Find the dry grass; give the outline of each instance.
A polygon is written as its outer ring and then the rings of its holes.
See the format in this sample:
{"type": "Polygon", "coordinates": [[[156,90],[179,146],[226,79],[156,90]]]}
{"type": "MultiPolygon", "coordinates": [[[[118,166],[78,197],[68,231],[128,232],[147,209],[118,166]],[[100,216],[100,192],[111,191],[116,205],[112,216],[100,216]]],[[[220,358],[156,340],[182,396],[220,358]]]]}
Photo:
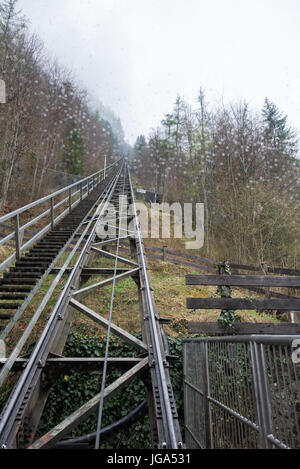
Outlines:
{"type": "MultiPolygon", "coordinates": [[[[187,335],[187,321],[206,321],[213,322],[218,320],[220,311],[202,310],[191,311],[186,308],[186,297],[217,297],[217,287],[196,286],[185,286],[185,275],[193,273],[197,273],[191,267],[171,264],[173,263],[148,259],[149,273],[154,293],[154,298],[160,317],[171,319],[171,324],[166,327],[166,332],[171,335],[187,335]]],[[[112,319],[116,325],[132,333],[140,331],[140,313],[137,286],[131,278],[128,277],[116,284],[115,290],[112,319]]],[[[8,350],[12,349],[17,342],[37,307],[41,302],[54,277],[50,276],[40,289],[27,309],[22,318],[12,331],[8,340],[8,350]]],[[[110,308],[112,285],[96,290],[85,298],[82,302],[97,313],[108,319],[110,308]]],[[[101,336],[105,333],[102,328],[80,313],[75,312],[72,328],[79,330],[84,334],[93,332],[97,335],[101,336]]],[[[30,338],[31,342],[38,338],[57,300],[65,281],[61,281],[48,303],[40,320],[30,338]]],[[[185,239],[145,239],[145,245],[150,245],[156,247],[166,246],[170,249],[185,252],[185,239]]],[[[269,315],[258,313],[254,311],[236,311],[243,321],[252,322],[264,322],[277,321],[269,315]]],[[[115,262],[96,255],[93,262],[92,267],[113,267],[115,262]]],[[[232,297],[255,297],[255,294],[247,293],[243,290],[235,289],[232,297]]],[[[10,254],[9,250],[0,247],[0,261],[10,254]]],[[[108,277],[99,276],[89,279],[87,286],[108,277]]],[[[68,255],[66,252],[60,261],[61,265],[68,255]]],[[[128,267],[127,265],[120,263],[118,267],[128,267]]]]}

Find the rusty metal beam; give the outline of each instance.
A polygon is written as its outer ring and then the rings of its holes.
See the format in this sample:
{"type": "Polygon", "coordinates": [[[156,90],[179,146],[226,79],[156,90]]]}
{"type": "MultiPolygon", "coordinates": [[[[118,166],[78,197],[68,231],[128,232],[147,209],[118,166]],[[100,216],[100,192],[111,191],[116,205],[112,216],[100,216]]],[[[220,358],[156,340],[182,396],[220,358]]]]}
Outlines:
{"type": "Polygon", "coordinates": [[[131,276],[138,273],[139,269],[139,267],[136,268],[128,271],[127,271],[115,276],[97,283],[88,286],[82,289],[75,291],[72,296],[81,299],[88,295],[95,290],[98,289],[102,288],[111,284],[114,282],[118,282],[129,276],[131,276]]]}
{"type": "MultiPolygon", "coordinates": [[[[111,332],[115,335],[122,339],[127,343],[131,345],[141,351],[146,352],[149,350],[146,344],[135,337],[131,334],[119,327],[114,324],[111,324],[111,332]]],[[[86,306],[79,302],[74,299],[70,299],[70,306],[81,312],[94,321],[99,324],[107,330],[109,322],[103,317],[92,310],[86,306]]]]}
{"type": "Polygon", "coordinates": [[[135,262],[129,259],[118,256],[115,255],[106,251],[101,250],[93,246],[91,249],[101,255],[108,258],[112,259],[116,259],[116,257],[118,258],[118,262],[119,261],[134,267],[139,267],[139,265],[135,262]]]}
{"type": "MultiPolygon", "coordinates": [[[[77,410],[49,432],[31,445],[28,449],[44,449],[51,448],[56,443],[66,436],[77,426],[84,420],[97,410],[100,398],[100,394],[97,395],[77,410]]],[[[105,389],[104,394],[104,399],[106,400],[120,391],[126,386],[144,370],[147,369],[148,361],[148,357],[125,373],[105,389]]]]}
{"type": "MultiPolygon", "coordinates": [[[[73,357],[64,357],[60,358],[50,358],[46,360],[45,366],[45,370],[49,369],[66,368],[74,369],[77,371],[85,371],[92,369],[100,369],[103,365],[104,361],[104,357],[79,357],[81,358],[73,357]]],[[[142,360],[141,358],[127,357],[109,357],[108,362],[109,366],[121,368],[131,367],[138,363],[142,360]]],[[[20,371],[28,364],[28,359],[24,358],[18,358],[15,362],[12,371],[15,372],[20,371]]],[[[0,358],[0,369],[4,366],[6,362],[6,358],[0,358]]]]}

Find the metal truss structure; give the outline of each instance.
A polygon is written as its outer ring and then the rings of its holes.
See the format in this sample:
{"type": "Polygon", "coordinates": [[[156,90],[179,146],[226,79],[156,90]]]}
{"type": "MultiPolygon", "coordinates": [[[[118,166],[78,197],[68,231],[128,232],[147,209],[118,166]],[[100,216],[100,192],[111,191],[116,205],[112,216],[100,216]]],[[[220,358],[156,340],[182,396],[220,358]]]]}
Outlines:
{"type": "Polygon", "coordinates": [[[4,275],[0,282],[0,321],[6,323],[0,332],[2,340],[7,340],[41,285],[50,275],[55,276],[40,304],[35,310],[18,342],[10,352],[9,357],[0,359],[0,386],[4,385],[14,372],[20,374],[0,416],[0,447],[4,449],[17,448],[41,449],[54,447],[85,419],[93,413],[98,411],[98,424],[95,436],[95,448],[100,448],[101,439],[103,403],[137,377],[142,379],[146,387],[153,448],[177,449],[183,447],[176,406],[169,374],[169,352],[163,324],[156,309],[149,277],[128,163],[123,159],[106,168],[106,174],[99,172],[60,191],[1,218],[0,224],[14,221],[14,230],[1,243],[15,241],[15,252],[0,265],[4,275]],[[41,438],[36,439],[35,435],[51,388],[59,375],[74,369],[79,370],[88,368],[102,371],[102,384],[99,393],[41,438]],[[100,358],[64,358],[63,352],[75,311],[80,313],[107,330],[105,356],[100,358]],[[142,331],[142,340],[114,324],[115,284],[129,277],[136,283],[139,302],[142,331]],[[60,285],[62,289],[50,315],[44,323],[43,330],[30,356],[21,355],[36,324],[42,320],[42,314],[50,298],[60,285]],[[112,285],[110,308],[107,319],[85,305],[85,298],[107,285],[112,285]],[[111,333],[137,349],[136,358],[110,358],[109,351],[111,333]],[[39,216],[21,226],[20,219],[23,213],[40,204],[43,208],[47,202],[51,206],[39,216]],[[24,232],[33,224],[49,216],[51,221],[23,245],[24,232]],[[107,366],[114,366],[126,371],[110,385],[106,385],[107,366]],[[121,243],[129,243],[131,256],[125,258],[119,255],[121,243]],[[100,232],[104,233],[107,228],[115,236],[99,237],[100,232]],[[90,267],[97,258],[101,259],[101,267],[90,267]],[[63,212],[55,218],[59,206],[63,212]],[[63,197],[56,205],[55,199],[63,197]],[[107,266],[102,265],[107,258],[107,266]]]}

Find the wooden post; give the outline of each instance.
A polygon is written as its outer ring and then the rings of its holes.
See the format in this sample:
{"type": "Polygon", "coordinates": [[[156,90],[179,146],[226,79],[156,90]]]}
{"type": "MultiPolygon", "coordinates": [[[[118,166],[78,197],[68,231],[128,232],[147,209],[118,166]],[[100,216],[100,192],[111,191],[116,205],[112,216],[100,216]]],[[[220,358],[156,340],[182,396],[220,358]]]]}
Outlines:
{"type": "Polygon", "coordinates": [[[163,246],[163,261],[167,261],[167,246],[163,246]]]}
{"type": "MultiPolygon", "coordinates": [[[[266,262],[262,262],[261,265],[262,269],[264,273],[264,275],[268,275],[269,269],[268,264],[266,262]]],[[[270,287],[266,287],[265,290],[265,295],[267,299],[270,299],[271,297],[270,287]]]]}
{"type": "Polygon", "coordinates": [[[290,319],[291,323],[298,324],[300,323],[300,311],[290,311],[290,319]]]}

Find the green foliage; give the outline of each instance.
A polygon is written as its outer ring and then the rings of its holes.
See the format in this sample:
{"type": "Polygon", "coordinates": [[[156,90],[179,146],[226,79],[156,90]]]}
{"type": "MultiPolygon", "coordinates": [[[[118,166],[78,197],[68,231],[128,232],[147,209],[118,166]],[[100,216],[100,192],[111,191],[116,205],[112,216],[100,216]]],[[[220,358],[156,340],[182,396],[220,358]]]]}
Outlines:
{"type": "Polygon", "coordinates": [[[159,128],[154,131],[144,146],[142,153],[136,152],[134,164],[137,176],[145,187],[153,185],[166,201],[203,202],[205,210],[204,226],[205,230],[205,242],[201,254],[211,258],[226,258],[238,264],[258,264],[265,260],[269,265],[283,265],[297,268],[300,259],[299,230],[298,216],[300,199],[299,186],[299,175],[300,165],[297,156],[297,140],[295,132],[289,125],[287,117],[270,101],[266,99],[260,114],[253,113],[246,101],[213,107],[206,102],[204,89],[200,89],[196,109],[179,97],[170,113],[166,114],[159,128]]]}
{"type": "MultiPolygon", "coordinates": [[[[231,328],[233,328],[236,322],[240,322],[241,318],[237,315],[236,316],[235,310],[222,310],[220,314],[219,321],[222,324],[231,328]]],[[[217,290],[217,294],[218,294],[223,298],[231,298],[232,288],[229,286],[219,286],[217,290]]],[[[230,265],[226,264],[222,266],[218,266],[218,272],[220,275],[222,267],[227,275],[231,275],[230,265]]]]}
{"type": "Polygon", "coordinates": [[[265,125],[265,135],[267,139],[271,143],[272,143],[275,149],[277,148],[288,155],[292,156],[295,151],[295,148],[297,145],[295,134],[287,124],[287,116],[284,116],[279,110],[275,104],[270,101],[266,98],[262,112],[263,117],[265,125]]]}
{"type": "Polygon", "coordinates": [[[240,317],[236,315],[235,310],[222,310],[219,318],[219,322],[225,326],[227,326],[231,328],[233,328],[235,323],[238,322],[240,322],[241,318],[240,317]]]}
{"type": "MultiPolygon", "coordinates": [[[[84,373],[73,372],[69,375],[61,376],[51,390],[40,424],[38,433],[40,437],[90,399],[100,391],[102,373],[95,371],[84,373]]],[[[121,392],[105,403],[103,415],[102,428],[125,416],[146,399],[146,387],[140,379],[136,379],[126,388],[126,392],[121,392]]],[[[102,442],[102,448],[115,448],[118,444],[121,435],[123,439],[119,448],[151,448],[148,414],[145,417],[120,434],[102,442]]],[[[101,338],[85,336],[73,332],[69,337],[64,352],[65,356],[80,357],[87,357],[91,356],[100,357],[105,355],[105,342],[101,338]]],[[[179,360],[171,366],[171,377],[181,422],[183,421],[183,397],[182,374],[182,343],[179,339],[169,338],[170,354],[179,356],[179,360]]],[[[110,357],[124,356],[131,357],[136,356],[136,351],[112,336],[110,346],[110,357]]],[[[90,433],[96,430],[97,420],[98,415],[94,414],[77,427],[69,436],[74,437],[90,433]]],[[[122,371],[108,369],[107,386],[121,375],[122,371]]]]}
{"type": "Polygon", "coordinates": [[[16,8],[18,0],[6,0],[0,2],[0,32],[5,34],[11,29],[18,30],[24,28],[24,18],[20,16],[20,11],[17,11],[16,8]]]}
{"type": "Polygon", "coordinates": [[[64,150],[62,154],[62,169],[70,174],[77,175],[83,175],[83,170],[84,146],[82,137],[75,121],[71,120],[67,128],[65,137],[64,150]]]}

